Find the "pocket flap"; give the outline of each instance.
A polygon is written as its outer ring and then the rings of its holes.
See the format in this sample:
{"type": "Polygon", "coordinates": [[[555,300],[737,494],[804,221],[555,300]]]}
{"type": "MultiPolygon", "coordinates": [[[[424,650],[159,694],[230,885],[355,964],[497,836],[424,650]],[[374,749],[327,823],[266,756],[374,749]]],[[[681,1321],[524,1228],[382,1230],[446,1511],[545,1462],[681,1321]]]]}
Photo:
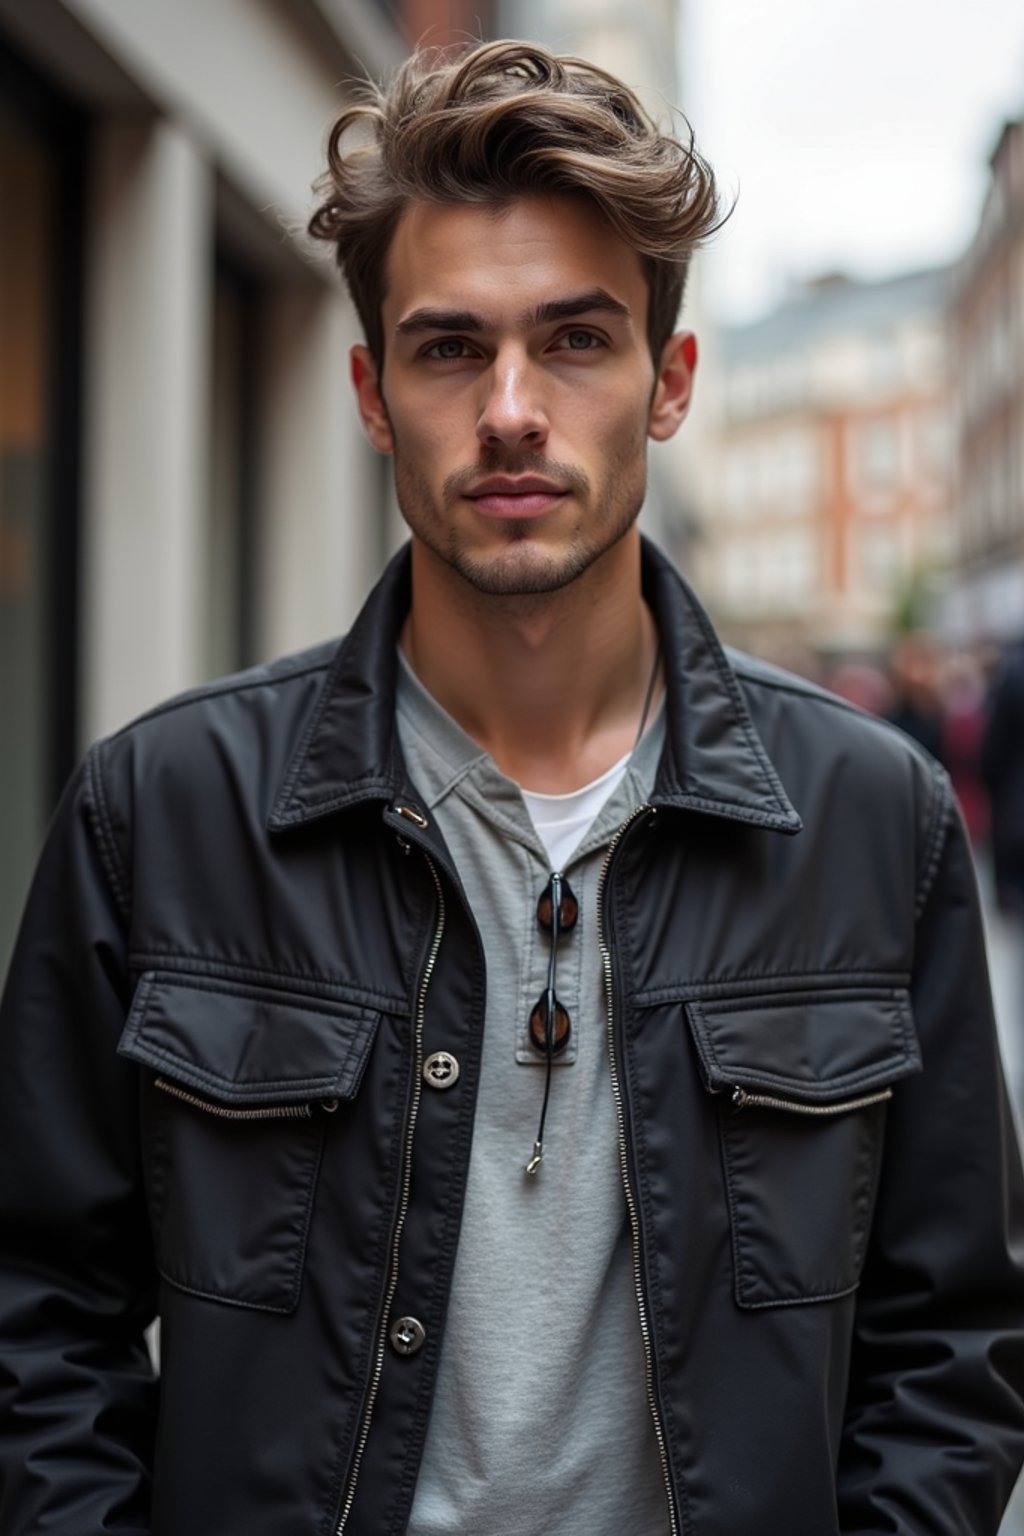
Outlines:
{"type": "Polygon", "coordinates": [[[351,1098],[357,1091],[381,1015],[376,1010],[349,1002],[202,977],[185,977],[176,973],[146,972],[139,983],[118,1048],[119,1054],[227,1104],[276,1104],[302,1099],[351,1098]]]}
{"type": "Polygon", "coordinates": [[[832,1103],[848,1095],[883,1086],[921,1070],[921,1059],[906,989],[882,988],[692,1001],[685,1006],[707,1086],[714,1091],[733,1088],[781,1090],[787,1098],[812,1105],[832,1103]]]}

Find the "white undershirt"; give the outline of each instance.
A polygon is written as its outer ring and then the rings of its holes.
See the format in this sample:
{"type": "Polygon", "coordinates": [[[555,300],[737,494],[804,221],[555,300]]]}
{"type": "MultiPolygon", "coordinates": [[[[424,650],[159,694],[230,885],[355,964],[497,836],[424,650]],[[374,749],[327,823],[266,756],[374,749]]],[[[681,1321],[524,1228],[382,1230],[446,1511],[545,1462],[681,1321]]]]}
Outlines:
{"type": "Polygon", "coordinates": [[[581,788],[568,793],[548,794],[529,791],[520,786],[522,796],[536,831],[547,852],[552,870],[561,871],[610,797],[624,778],[632,752],[628,752],[599,777],[581,788]]]}

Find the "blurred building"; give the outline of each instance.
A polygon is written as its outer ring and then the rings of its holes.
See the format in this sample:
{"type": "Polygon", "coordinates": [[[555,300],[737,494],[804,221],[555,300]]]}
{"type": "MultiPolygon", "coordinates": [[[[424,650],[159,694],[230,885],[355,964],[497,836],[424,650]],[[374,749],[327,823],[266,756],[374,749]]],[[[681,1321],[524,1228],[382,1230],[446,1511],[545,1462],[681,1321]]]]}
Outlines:
{"type": "Polygon", "coordinates": [[[699,547],[698,580],[730,638],[754,649],[788,655],[799,645],[835,657],[871,651],[883,643],[896,606],[914,578],[947,559],[951,536],[951,415],[946,330],[949,272],[943,268],[869,283],[832,275],[806,286],[765,319],[726,330],[720,338],[711,452],[713,473],[705,479],[704,536],[699,547]]]}
{"type": "Polygon", "coordinates": [[[387,537],[385,466],[366,449],[348,393],[346,349],[357,333],[354,318],[328,263],[312,257],[301,239],[328,125],[362,72],[386,71],[408,48],[388,8],[371,0],[0,0],[0,972],[39,841],[56,794],[85,742],[183,686],[344,629],[382,559],[387,537]]]}
{"type": "Polygon", "coordinates": [[[1024,633],[1024,124],[1023,120],[1005,124],[991,159],[991,179],[977,231],[955,275],[953,306],[953,332],[956,361],[956,412],[958,429],[957,572],[946,604],[945,623],[953,635],[1004,640],[1024,633]]]}

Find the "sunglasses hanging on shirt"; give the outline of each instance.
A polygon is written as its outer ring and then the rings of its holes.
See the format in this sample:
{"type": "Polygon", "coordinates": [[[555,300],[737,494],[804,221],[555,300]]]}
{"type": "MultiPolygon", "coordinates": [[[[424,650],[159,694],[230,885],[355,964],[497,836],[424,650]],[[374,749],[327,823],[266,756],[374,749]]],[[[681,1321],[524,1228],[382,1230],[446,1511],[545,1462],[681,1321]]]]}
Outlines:
{"type": "Polygon", "coordinates": [[[571,1021],[569,1013],[559,1001],[555,989],[558,944],[562,936],[575,928],[579,914],[579,906],[574,893],[562,874],[553,872],[538,901],[537,919],[540,926],[549,936],[550,945],[547,984],[530,1014],[529,1032],[532,1045],[546,1057],[545,1087],[539,1126],[532,1155],[525,1167],[526,1174],[536,1174],[543,1157],[543,1138],[551,1085],[553,1060],[567,1047],[571,1034],[571,1021]]]}
{"type": "MultiPolygon", "coordinates": [[[[531,1043],[546,1058],[546,1079],[539,1126],[531,1157],[525,1166],[525,1172],[531,1176],[536,1175],[544,1155],[543,1140],[552,1079],[553,1059],[567,1047],[571,1034],[571,1020],[567,1010],[560,1003],[555,992],[556,959],[559,939],[575,927],[579,916],[578,902],[568,882],[561,873],[552,873],[538,901],[537,918],[541,928],[551,937],[547,985],[531,1012],[529,1026],[531,1043]]],[[[647,684],[633,751],[641,740],[648,717],[659,671],[662,651],[659,637],[647,684]]]]}

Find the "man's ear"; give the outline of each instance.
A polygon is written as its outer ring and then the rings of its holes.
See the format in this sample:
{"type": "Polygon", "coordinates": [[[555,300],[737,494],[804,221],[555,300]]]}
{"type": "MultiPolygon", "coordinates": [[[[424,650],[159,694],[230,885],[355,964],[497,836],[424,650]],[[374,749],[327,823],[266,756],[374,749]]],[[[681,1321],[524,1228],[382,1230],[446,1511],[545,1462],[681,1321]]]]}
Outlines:
{"type": "Polygon", "coordinates": [[[373,448],[381,454],[390,454],[394,447],[392,428],[380,388],[377,366],[368,348],[361,343],[352,347],[350,353],[350,375],[356,395],[358,408],[365,432],[373,448]]]}
{"type": "Polygon", "coordinates": [[[673,436],[687,414],[692,396],[693,378],[697,363],[697,343],[693,332],[678,332],[669,338],[662,350],[660,366],[649,415],[648,436],[657,441],[665,441],[673,436]]]}

